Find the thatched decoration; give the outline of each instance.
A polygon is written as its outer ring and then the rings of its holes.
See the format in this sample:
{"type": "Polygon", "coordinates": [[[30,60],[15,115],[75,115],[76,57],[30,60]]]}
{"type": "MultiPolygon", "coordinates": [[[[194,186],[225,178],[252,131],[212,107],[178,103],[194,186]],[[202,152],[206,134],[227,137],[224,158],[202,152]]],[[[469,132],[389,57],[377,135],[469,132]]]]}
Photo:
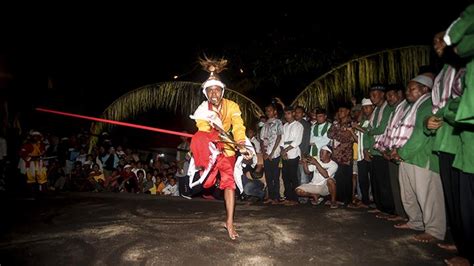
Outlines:
{"type": "Polygon", "coordinates": [[[341,101],[347,101],[357,92],[363,95],[367,95],[369,86],[374,83],[381,83],[392,84],[396,83],[405,84],[416,75],[420,66],[429,64],[429,58],[430,46],[409,46],[400,48],[387,50],[362,57],[352,60],[329,71],[318,78],[310,84],[297,96],[291,105],[302,105],[308,110],[318,107],[327,108],[334,108],[337,104],[336,100],[341,101]]]}
{"type": "MultiPolygon", "coordinates": [[[[144,86],[129,92],[117,99],[110,105],[106,108],[101,117],[107,119],[121,121],[134,117],[149,110],[162,108],[169,111],[178,112],[186,116],[192,114],[202,101],[204,99],[201,90],[201,84],[190,82],[163,82],[144,86]]],[[[224,97],[234,101],[239,104],[244,121],[249,124],[256,120],[263,112],[258,105],[244,95],[230,89],[226,89],[224,97]]],[[[93,134],[97,135],[112,125],[101,123],[95,123],[92,128],[93,134]]],[[[94,140],[91,144],[95,144],[94,140]]]]}
{"type": "Polygon", "coordinates": [[[212,74],[210,75],[213,76],[215,72],[217,74],[221,72],[226,69],[228,62],[226,59],[209,59],[208,57],[204,56],[205,57],[198,60],[200,65],[202,66],[204,70],[212,74]]]}

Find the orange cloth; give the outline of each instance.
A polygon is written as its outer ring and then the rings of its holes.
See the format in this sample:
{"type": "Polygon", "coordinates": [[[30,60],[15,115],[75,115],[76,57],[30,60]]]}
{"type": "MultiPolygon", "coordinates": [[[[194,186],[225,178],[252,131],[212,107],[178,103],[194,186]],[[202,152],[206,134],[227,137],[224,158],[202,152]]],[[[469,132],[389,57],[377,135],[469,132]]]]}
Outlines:
{"type": "Polygon", "coordinates": [[[161,193],[165,187],[165,186],[164,182],[160,182],[159,184],[156,184],[156,193],[161,193]]]}

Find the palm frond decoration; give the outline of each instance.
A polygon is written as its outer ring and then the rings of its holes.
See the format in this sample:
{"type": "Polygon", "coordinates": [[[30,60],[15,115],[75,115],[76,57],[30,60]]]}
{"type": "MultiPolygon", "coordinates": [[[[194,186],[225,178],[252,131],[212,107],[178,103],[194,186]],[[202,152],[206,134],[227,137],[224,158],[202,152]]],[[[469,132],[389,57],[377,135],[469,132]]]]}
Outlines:
{"type": "MultiPolygon", "coordinates": [[[[129,92],[116,99],[113,103],[106,108],[101,117],[107,119],[121,121],[135,117],[140,114],[150,110],[162,108],[174,112],[180,112],[185,115],[192,114],[201,103],[203,98],[200,83],[186,82],[164,82],[144,86],[129,92]]],[[[244,121],[249,125],[255,121],[260,116],[264,114],[258,105],[247,97],[233,90],[226,88],[224,97],[238,103],[240,107],[244,121]]],[[[92,133],[97,136],[106,129],[112,127],[111,125],[102,123],[96,123],[92,125],[92,133]]],[[[97,138],[90,143],[91,147],[96,144],[97,138]]]]}
{"type": "Polygon", "coordinates": [[[430,46],[408,46],[399,48],[386,50],[351,60],[330,70],[309,84],[295,99],[291,104],[304,106],[308,110],[318,107],[327,108],[332,108],[337,105],[336,101],[348,101],[352,95],[359,93],[366,95],[371,84],[376,83],[381,83],[392,84],[396,83],[405,84],[416,75],[420,66],[429,64],[430,46]]]}

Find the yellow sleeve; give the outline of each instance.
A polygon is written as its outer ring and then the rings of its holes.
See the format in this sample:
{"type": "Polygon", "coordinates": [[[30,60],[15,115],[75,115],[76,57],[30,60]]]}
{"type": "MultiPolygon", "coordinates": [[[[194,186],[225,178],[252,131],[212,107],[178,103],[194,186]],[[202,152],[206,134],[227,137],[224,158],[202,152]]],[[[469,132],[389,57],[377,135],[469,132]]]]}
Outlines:
{"type": "Polygon", "coordinates": [[[235,142],[244,142],[246,137],[245,133],[246,129],[242,118],[241,116],[241,112],[239,106],[235,103],[234,103],[230,105],[230,111],[232,127],[232,131],[234,138],[235,142]]]}
{"type": "Polygon", "coordinates": [[[196,125],[198,129],[198,131],[210,132],[211,130],[211,126],[208,121],[202,120],[196,120],[196,125]]]}

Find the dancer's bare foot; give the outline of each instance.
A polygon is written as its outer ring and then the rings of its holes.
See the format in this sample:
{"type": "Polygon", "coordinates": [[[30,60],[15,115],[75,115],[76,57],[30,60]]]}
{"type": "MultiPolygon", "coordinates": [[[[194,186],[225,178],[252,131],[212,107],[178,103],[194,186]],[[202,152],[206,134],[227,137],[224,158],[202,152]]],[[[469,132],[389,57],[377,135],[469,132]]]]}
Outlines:
{"type": "Polygon", "coordinates": [[[411,229],[407,223],[398,223],[400,224],[395,224],[394,227],[398,229],[411,229]]]}
{"type": "Polygon", "coordinates": [[[468,260],[462,257],[460,257],[456,256],[448,260],[449,259],[445,259],[444,261],[447,265],[452,266],[469,266],[470,264],[468,260]]]}
{"type": "Polygon", "coordinates": [[[237,240],[235,239],[239,237],[239,236],[237,232],[236,232],[233,224],[228,224],[230,225],[225,224],[227,225],[224,225],[225,229],[227,230],[228,234],[232,241],[233,240],[237,240]]]}
{"type": "Polygon", "coordinates": [[[437,239],[433,236],[425,232],[414,236],[413,239],[419,242],[424,243],[431,243],[437,241],[437,239]]]}
{"type": "Polygon", "coordinates": [[[457,247],[453,244],[442,243],[438,243],[437,246],[445,250],[455,252],[457,251],[457,247]]]}

